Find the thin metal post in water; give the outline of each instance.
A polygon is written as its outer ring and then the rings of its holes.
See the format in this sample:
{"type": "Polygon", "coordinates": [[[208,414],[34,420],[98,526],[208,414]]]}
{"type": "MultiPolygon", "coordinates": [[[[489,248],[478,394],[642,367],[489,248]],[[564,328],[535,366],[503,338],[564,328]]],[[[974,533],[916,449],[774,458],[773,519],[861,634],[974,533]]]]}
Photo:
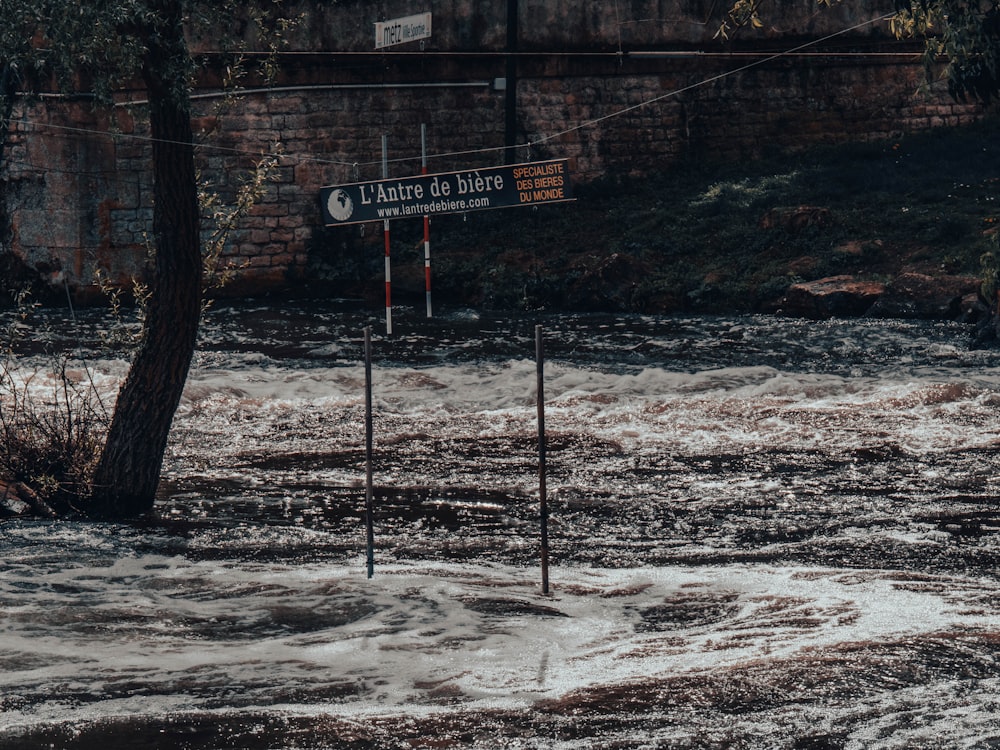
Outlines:
{"type": "Polygon", "coordinates": [[[546,451],[545,428],[544,399],[544,357],[543,330],[541,325],[536,325],[536,353],[538,440],[538,460],[539,482],[542,590],[543,594],[549,594],[548,556],[548,510],[546,480],[546,451]]]}
{"type": "Polygon", "coordinates": [[[365,518],[366,524],[367,578],[372,578],[374,571],[373,488],[373,430],[372,405],[371,326],[364,328],[365,391],[365,420],[366,494],[365,518]]]}

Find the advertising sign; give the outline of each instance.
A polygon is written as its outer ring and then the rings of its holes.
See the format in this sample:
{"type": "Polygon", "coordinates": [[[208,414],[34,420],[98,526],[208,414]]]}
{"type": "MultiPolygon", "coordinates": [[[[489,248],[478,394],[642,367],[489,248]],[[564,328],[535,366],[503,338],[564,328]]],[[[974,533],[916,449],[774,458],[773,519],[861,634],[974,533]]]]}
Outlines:
{"type": "Polygon", "coordinates": [[[394,219],[573,201],[567,160],[562,159],[490,168],[422,175],[408,178],[390,179],[320,188],[320,199],[325,226],[334,226],[394,219]]]}
{"type": "Polygon", "coordinates": [[[379,49],[418,40],[430,38],[432,30],[432,16],[430,12],[418,14],[382,22],[375,22],[375,49],[379,49]]]}

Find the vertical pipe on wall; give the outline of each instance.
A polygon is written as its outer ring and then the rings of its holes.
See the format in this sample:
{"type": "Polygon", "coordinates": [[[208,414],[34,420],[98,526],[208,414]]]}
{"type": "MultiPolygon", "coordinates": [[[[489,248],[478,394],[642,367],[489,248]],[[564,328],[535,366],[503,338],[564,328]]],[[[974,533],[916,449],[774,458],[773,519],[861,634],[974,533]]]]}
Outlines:
{"type": "Polygon", "coordinates": [[[505,89],[505,120],[504,124],[505,140],[505,163],[510,164],[515,163],[515,147],[517,143],[517,61],[516,57],[519,44],[519,13],[518,0],[507,0],[506,38],[505,89]]]}

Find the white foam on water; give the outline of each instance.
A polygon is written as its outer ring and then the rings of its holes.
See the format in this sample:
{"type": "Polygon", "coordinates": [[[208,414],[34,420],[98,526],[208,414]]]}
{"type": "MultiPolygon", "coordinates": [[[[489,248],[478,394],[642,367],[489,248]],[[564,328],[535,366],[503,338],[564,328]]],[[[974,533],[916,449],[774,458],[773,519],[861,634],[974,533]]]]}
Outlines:
{"type": "MultiPolygon", "coordinates": [[[[548,368],[545,385],[547,416],[552,429],[588,432],[642,450],[666,446],[675,451],[705,453],[766,449],[779,445],[789,449],[844,450],[882,445],[890,441],[904,451],[919,453],[987,448],[1000,443],[1000,428],[993,419],[998,396],[995,390],[957,378],[951,381],[874,378],[858,378],[777,371],[767,367],[731,368],[687,374],[649,367],[637,373],[617,373],[560,364],[548,368]]],[[[535,412],[536,372],[533,362],[520,360],[497,363],[423,367],[376,367],[372,375],[375,416],[403,416],[440,427],[445,418],[449,436],[461,434],[464,421],[518,419],[529,428],[535,412]]],[[[236,369],[199,368],[192,372],[179,415],[205,423],[216,417],[231,424],[233,410],[254,421],[257,433],[291,412],[324,412],[331,421],[343,418],[343,409],[363,406],[365,374],[360,366],[292,370],[277,366],[259,367],[245,363],[236,369]]]]}
{"type": "MultiPolygon", "coordinates": [[[[913,341],[941,366],[908,362],[897,370],[805,372],[763,364],[690,370],[646,362],[632,369],[552,361],[545,367],[546,425],[558,445],[551,458],[555,522],[585,522],[586,503],[655,496],[656,507],[629,506],[653,537],[617,537],[625,567],[555,565],[552,597],[541,596],[535,568],[478,560],[416,562],[390,553],[367,581],[360,556],[324,551],[334,533],[300,525],[216,524],[177,535],[112,526],[17,522],[0,525],[0,729],[134,715],[265,710],[361,718],[397,714],[411,716],[458,709],[521,708],[591,689],[685,676],[725,678],[732,670],[764,668],[872,644],[969,637],[989,641],[1000,628],[994,581],[972,573],[835,567],[775,562],[652,566],[641,553],[658,545],[677,545],[695,557],[739,545],[739,512],[826,514],[814,537],[760,542],[756,551],[789,550],[802,560],[801,548],[906,549],[932,558],[952,554],[959,542],[929,521],[893,526],[894,504],[923,503],[927,513],[949,508],[948,486],[985,495],[1000,483],[994,455],[1000,440],[1000,375],[948,345],[913,341]],[[772,452],[831,461],[854,508],[832,504],[823,475],[769,472],[767,462],[740,469],[738,459],[772,452]],[[884,506],[865,494],[900,467],[894,456],[913,458],[906,477],[883,485],[884,506]],[[972,463],[935,465],[935,456],[981,453],[972,463]],[[715,460],[734,462],[734,469],[698,469],[715,460]],[[898,489],[907,482],[921,483],[921,498],[898,489]]],[[[191,505],[218,500],[196,494],[211,483],[233,483],[232,496],[249,500],[307,485],[359,486],[365,373],[359,362],[289,364],[257,352],[199,354],[183,395],[165,468],[165,480],[205,479],[185,490],[191,505]]],[[[535,480],[518,450],[531,447],[536,415],[534,361],[514,358],[496,361],[374,366],[374,401],[381,482],[445,489],[447,482],[530,497],[535,480]]],[[[942,678],[833,705],[828,702],[728,717],[727,722],[761,722],[761,730],[824,728],[856,713],[870,718],[852,728],[847,747],[918,745],[939,735],[955,747],[974,746],[995,716],[995,679],[962,688],[942,678]]],[[[112,360],[94,362],[95,383],[112,400],[126,364],[112,360]]],[[[49,389],[59,384],[28,367],[22,385],[49,389]]],[[[339,345],[318,343],[309,350],[319,360],[344,354],[339,345]]],[[[489,506],[457,494],[451,507],[473,511],[489,506]]],[[[641,345],[669,350],[678,342],[653,336],[641,345]]],[[[859,356],[858,345],[845,337],[836,351],[859,356]]]]}
{"type": "MultiPolygon", "coordinates": [[[[373,579],[366,580],[361,559],[341,564],[236,563],[230,559],[203,561],[153,554],[123,554],[118,542],[95,534],[62,534],[65,546],[85,546],[77,564],[28,559],[6,567],[1,587],[4,615],[0,623],[0,692],[16,705],[16,696],[24,696],[26,706],[8,708],[0,718],[0,728],[118,715],[213,710],[220,703],[356,716],[425,710],[445,703],[470,708],[516,708],[590,687],[722,670],[763,660],[779,661],[843,644],[889,641],[961,627],[964,632],[1000,627],[997,610],[967,611],[992,585],[975,579],[935,577],[914,588],[903,575],[791,566],[735,566],[614,570],[570,567],[552,570],[552,596],[541,595],[536,570],[470,563],[380,564],[373,579]]],[[[51,527],[5,530],[31,548],[51,527]]]]}

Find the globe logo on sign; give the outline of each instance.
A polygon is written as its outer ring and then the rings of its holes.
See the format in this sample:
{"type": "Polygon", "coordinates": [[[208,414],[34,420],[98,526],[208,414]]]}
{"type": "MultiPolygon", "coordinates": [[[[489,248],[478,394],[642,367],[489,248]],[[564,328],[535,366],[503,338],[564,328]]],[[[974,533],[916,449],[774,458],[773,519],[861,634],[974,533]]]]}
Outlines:
{"type": "Polygon", "coordinates": [[[335,189],[330,194],[327,201],[327,208],[331,216],[338,221],[347,221],[352,215],[354,206],[353,201],[346,191],[342,189],[335,189]]]}

